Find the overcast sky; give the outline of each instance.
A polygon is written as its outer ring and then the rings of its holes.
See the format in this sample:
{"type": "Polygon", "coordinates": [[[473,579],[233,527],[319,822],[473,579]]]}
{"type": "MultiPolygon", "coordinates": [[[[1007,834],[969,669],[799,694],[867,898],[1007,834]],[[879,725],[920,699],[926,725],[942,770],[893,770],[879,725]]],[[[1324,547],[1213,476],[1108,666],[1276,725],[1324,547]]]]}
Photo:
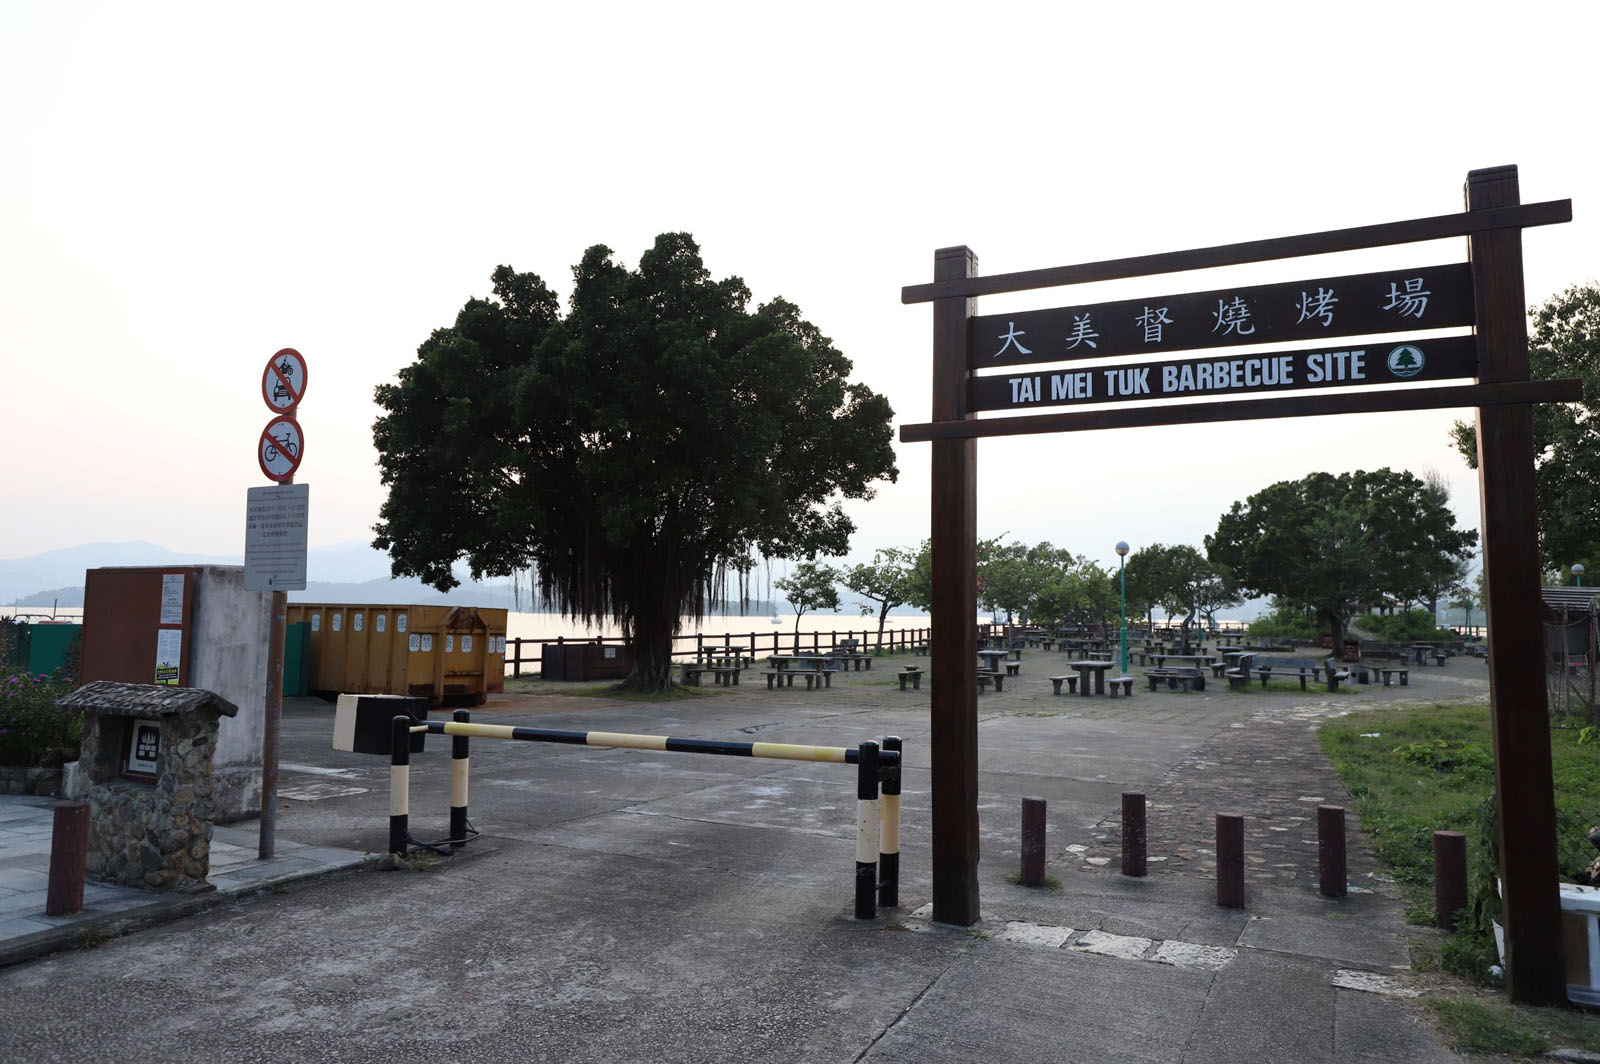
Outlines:
{"type": "MultiPolygon", "coordinates": [[[[759,300],[788,297],[855,363],[855,377],[890,398],[898,423],[930,420],[930,308],[900,304],[900,287],[931,279],[933,249],[964,243],[995,273],[1456,212],[1469,169],[1518,163],[1525,202],[1571,197],[1576,221],[1525,233],[1528,302],[1600,276],[1600,150],[1593,135],[1593,43],[1600,38],[1600,3],[1052,4],[97,4],[8,0],[0,12],[0,340],[9,453],[0,462],[0,559],[96,540],[142,539],[201,555],[241,552],[246,488],[265,483],[256,463],[262,367],[277,348],[296,346],[310,363],[304,424],[313,546],[369,539],[383,496],[371,441],[372,397],[503,263],[539,274],[564,296],[584,248],[605,242],[630,266],[661,231],[691,231],[714,275],[741,275],[759,300]]],[[[1113,566],[1115,541],[1199,544],[1226,506],[1279,479],[1387,465],[1444,474],[1462,524],[1478,526],[1477,481],[1447,441],[1455,410],[1012,438],[979,443],[979,535],[1053,541],[1113,566]]],[[[1464,260],[1464,239],[1432,245],[986,299],[981,314],[1464,260]]],[[[857,556],[928,534],[928,446],[899,444],[900,481],[852,510],[857,556]]]]}

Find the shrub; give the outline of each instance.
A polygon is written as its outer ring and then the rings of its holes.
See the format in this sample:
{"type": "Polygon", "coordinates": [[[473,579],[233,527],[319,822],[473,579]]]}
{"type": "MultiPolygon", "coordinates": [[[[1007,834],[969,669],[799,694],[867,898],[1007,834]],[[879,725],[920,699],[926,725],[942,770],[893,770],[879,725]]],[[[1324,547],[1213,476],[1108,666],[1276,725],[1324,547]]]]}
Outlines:
{"type": "Polygon", "coordinates": [[[34,674],[24,668],[0,667],[0,764],[31,766],[56,764],[74,759],[82,737],[82,714],[63,710],[55,702],[76,688],[75,679],[60,672],[50,676],[34,674]]]}
{"type": "Polygon", "coordinates": [[[1460,638],[1453,632],[1437,627],[1434,615],[1426,609],[1413,609],[1406,612],[1387,615],[1365,614],[1354,623],[1362,629],[1373,634],[1376,639],[1385,642],[1438,641],[1452,641],[1460,638]]]}
{"type": "Polygon", "coordinates": [[[1316,625],[1301,609],[1289,606],[1278,606],[1268,613],[1251,622],[1248,628],[1249,635],[1260,638],[1288,640],[1295,639],[1316,640],[1319,634],[1316,625]]]}

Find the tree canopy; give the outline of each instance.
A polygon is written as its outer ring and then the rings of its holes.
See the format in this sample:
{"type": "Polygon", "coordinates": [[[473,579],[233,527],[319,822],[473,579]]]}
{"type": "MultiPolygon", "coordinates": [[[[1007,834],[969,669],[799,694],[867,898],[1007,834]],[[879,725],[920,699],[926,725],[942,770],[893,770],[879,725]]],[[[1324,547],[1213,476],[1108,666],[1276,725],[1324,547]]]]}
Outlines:
{"type": "MultiPolygon", "coordinates": [[[[883,631],[890,610],[910,601],[917,558],[916,553],[900,548],[885,548],[875,552],[871,562],[846,566],[840,571],[839,580],[847,589],[876,605],[878,621],[877,645],[881,648],[883,631]]],[[[863,614],[870,611],[863,605],[863,614]]]]}
{"type": "Polygon", "coordinates": [[[835,567],[810,561],[799,563],[788,576],[774,581],[773,586],[784,594],[795,614],[794,649],[799,652],[799,621],[804,614],[813,610],[836,610],[840,604],[837,586],[841,574],[835,567]]]}
{"type": "Polygon", "coordinates": [[[1330,627],[1336,644],[1342,639],[1354,606],[1390,596],[1403,600],[1421,598],[1435,589],[1446,561],[1458,564],[1471,555],[1478,533],[1455,528],[1453,513],[1412,473],[1383,469],[1342,474],[1314,473],[1300,480],[1278,482],[1232,506],[1219,520],[1217,531],[1205,539],[1208,557],[1232,573],[1240,591],[1254,595],[1270,595],[1315,609],[1320,621],[1330,627]]]}
{"type": "Polygon", "coordinates": [[[670,642],[685,615],[697,618],[724,594],[727,571],[747,573],[752,555],[774,558],[845,554],[853,525],[835,498],[871,498],[875,480],[896,478],[888,401],[847,378],[852,363],[781,297],[750,311],[750,293],[740,278],[712,279],[687,233],[660,235],[634,271],[617,264],[606,246],[590,247],[577,267],[567,314],[541,278],[500,265],[492,274],[494,299],[469,299],[451,326],[435,330],[394,383],[378,386],[374,441],[387,494],[373,544],[389,552],[394,574],[416,576],[443,590],[456,584],[452,564],[464,558],[474,578],[530,569],[545,600],[585,624],[613,618],[635,645],[634,687],[659,688],[670,683],[670,642]]]}
{"type": "MultiPolygon", "coordinates": [[[[1530,374],[1534,379],[1579,378],[1583,383],[1583,400],[1572,404],[1543,403],[1532,406],[1535,458],[1535,477],[1539,514],[1539,545],[1543,568],[1566,580],[1572,564],[1581,563],[1593,572],[1600,563],[1600,525],[1592,519],[1600,504],[1600,284],[1591,283],[1570,288],[1533,309],[1530,337],[1530,374]]],[[[1451,436],[1471,467],[1477,468],[1477,442],[1474,424],[1455,422],[1451,436]]]]}

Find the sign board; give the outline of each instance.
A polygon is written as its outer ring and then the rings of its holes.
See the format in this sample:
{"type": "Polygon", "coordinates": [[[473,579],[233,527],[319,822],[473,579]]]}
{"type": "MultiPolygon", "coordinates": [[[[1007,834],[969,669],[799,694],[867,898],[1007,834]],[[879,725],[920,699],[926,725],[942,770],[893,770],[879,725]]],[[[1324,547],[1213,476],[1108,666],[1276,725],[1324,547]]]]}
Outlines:
{"type": "Polygon", "coordinates": [[[1207,397],[1318,388],[1382,385],[1476,377],[1477,367],[1476,345],[1472,336],[1382,342],[1336,349],[1232,352],[1208,358],[985,376],[971,380],[969,409],[977,411],[1133,401],[1207,397]]]}
{"type": "Polygon", "coordinates": [[[307,581],[307,561],[309,484],[293,484],[248,489],[244,569],[244,585],[247,590],[285,591],[305,589],[307,581]]]}
{"type": "Polygon", "coordinates": [[[299,423],[292,417],[285,415],[272,419],[263,430],[258,441],[258,462],[263,473],[268,479],[281,483],[292,478],[303,457],[303,435],[299,423]]]}
{"type": "Polygon", "coordinates": [[[294,348],[284,348],[271,357],[263,373],[262,394],[268,408],[274,412],[287,414],[293,412],[304,395],[307,377],[305,359],[294,348]]]}

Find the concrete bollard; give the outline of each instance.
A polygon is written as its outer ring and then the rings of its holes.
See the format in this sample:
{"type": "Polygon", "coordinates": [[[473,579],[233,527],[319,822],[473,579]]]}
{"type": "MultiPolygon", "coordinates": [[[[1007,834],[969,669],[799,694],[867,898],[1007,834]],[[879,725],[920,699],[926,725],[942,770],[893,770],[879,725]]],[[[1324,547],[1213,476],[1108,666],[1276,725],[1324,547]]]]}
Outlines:
{"type": "Polygon", "coordinates": [[[1122,805],[1122,874],[1141,878],[1147,874],[1147,836],[1146,797],[1143,793],[1125,792],[1121,795],[1122,805]]]}
{"type": "Polygon", "coordinates": [[[1216,831],[1217,887],[1217,906],[1241,908],[1245,905],[1244,877],[1244,836],[1242,815],[1217,813],[1215,817],[1216,831]]]}
{"type": "Polygon", "coordinates": [[[82,911],[83,903],[89,829],[89,806],[87,802],[76,801],[58,803],[53,810],[52,845],[50,855],[45,916],[66,916],[82,911]]]}
{"type": "Polygon", "coordinates": [[[1466,841],[1463,833],[1450,831],[1435,831],[1433,836],[1435,889],[1436,926],[1447,931],[1456,931],[1456,913],[1468,905],[1466,841]]]}
{"type": "Polygon", "coordinates": [[[1330,898],[1345,898],[1348,893],[1348,886],[1345,811],[1342,807],[1330,805],[1319,805],[1317,811],[1320,894],[1330,898]]]}
{"type": "Polygon", "coordinates": [[[1043,885],[1044,877],[1046,842],[1046,800],[1038,797],[1024,797],[1022,801],[1021,828],[1021,855],[1020,882],[1022,886],[1039,887],[1043,885]]]}

